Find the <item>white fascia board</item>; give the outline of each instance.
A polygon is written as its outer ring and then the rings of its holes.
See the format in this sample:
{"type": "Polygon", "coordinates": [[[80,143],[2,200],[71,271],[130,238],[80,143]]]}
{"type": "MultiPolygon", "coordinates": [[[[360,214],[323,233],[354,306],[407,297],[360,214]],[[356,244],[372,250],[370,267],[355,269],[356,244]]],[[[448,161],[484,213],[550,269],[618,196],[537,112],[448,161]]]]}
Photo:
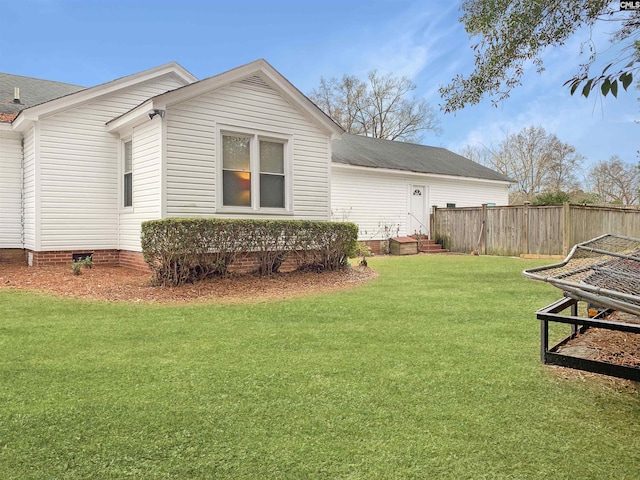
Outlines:
{"type": "MultiPolygon", "coordinates": [[[[167,105],[176,105],[206,93],[221,88],[239,79],[234,75],[230,75],[241,68],[248,67],[246,66],[226,72],[222,74],[199,81],[153,97],[118,117],[115,118],[106,123],[108,132],[117,131],[132,125],[141,123],[144,119],[144,115],[148,115],[152,110],[157,109],[166,110],[167,105]]],[[[248,75],[240,75],[241,79],[248,75]]]]}
{"type": "Polygon", "coordinates": [[[339,138],[345,131],[319,108],[313,102],[267,62],[265,60],[261,60],[263,68],[261,77],[291,103],[298,106],[302,111],[305,116],[318,126],[332,135],[332,139],[339,138]]]}
{"type": "Polygon", "coordinates": [[[121,132],[127,129],[140,125],[146,121],[150,120],[148,116],[154,109],[159,109],[158,105],[152,100],[148,100],[122,115],[113,119],[106,123],[106,128],[108,132],[113,133],[121,132]]]}
{"type": "Polygon", "coordinates": [[[351,165],[331,161],[331,168],[334,169],[361,172],[376,173],[386,175],[396,175],[413,176],[417,178],[424,178],[443,179],[455,181],[459,181],[461,180],[482,183],[508,186],[514,183],[508,181],[485,179],[474,177],[460,176],[429,173],[416,172],[408,170],[401,170],[351,165]]]}
{"type": "Polygon", "coordinates": [[[51,115],[67,109],[76,107],[97,98],[147,81],[164,75],[173,73],[183,80],[188,84],[198,80],[179,64],[173,62],[168,64],[157,67],[124,77],[93,87],[82,90],[21,111],[13,122],[14,129],[19,130],[23,128],[23,123],[30,121],[35,121],[46,115],[51,115]]]}
{"type": "Polygon", "coordinates": [[[239,80],[255,75],[260,69],[255,67],[257,62],[253,62],[214,76],[206,78],[197,82],[153,97],[152,100],[157,100],[167,105],[174,105],[182,103],[196,97],[221,88],[239,80]]]}

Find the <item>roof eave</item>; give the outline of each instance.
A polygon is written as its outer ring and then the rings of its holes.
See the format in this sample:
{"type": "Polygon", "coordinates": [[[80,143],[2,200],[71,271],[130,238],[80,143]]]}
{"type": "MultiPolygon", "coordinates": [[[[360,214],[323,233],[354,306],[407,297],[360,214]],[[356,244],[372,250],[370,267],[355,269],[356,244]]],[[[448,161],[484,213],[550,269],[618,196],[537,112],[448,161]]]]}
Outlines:
{"type": "Polygon", "coordinates": [[[389,168],[370,166],[357,165],[333,161],[331,163],[332,168],[335,167],[352,170],[369,171],[373,171],[387,174],[402,175],[417,175],[422,177],[457,180],[462,179],[473,181],[509,185],[515,182],[505,181],[507,180],[490,179],[468,176],[433,173],[421,172],[410,170],[393,169],[389,168]]]}
{"type": "Polygon", "coordinates": [[[136,126],[149,119],[147,117],[156,107],[152,98],[139,105],[133,109],[120,116],[113,119],[106,123],[106,128],[108,132],[113,133],[119,132],[131,127],[136,126]]]}
{"type": "Polygon", "coordinates": [[[265,60],[261,60],[264,66],[264,72],[269,78],[268,84],[277,89],[281,95],[289,98],[292,101],[300,105],[306,113],[308,118],[326,129],[330,133],[338,139],[344,132],[343,128],[332,119],[305,95],[265,60]]]}
{"type": "Polygon", "coordinates": [[[172,62],[167,64],[140,72],[70,94],[23,110],[19,113],[14,121],[14,128],[20,128],[23,122],[39,120],[42,116],[49,115],[71,108],[92,100],[96,98],[167,74],[173,73],[188,83],[196,82],[198,79],[176,62],[172,62]]]}

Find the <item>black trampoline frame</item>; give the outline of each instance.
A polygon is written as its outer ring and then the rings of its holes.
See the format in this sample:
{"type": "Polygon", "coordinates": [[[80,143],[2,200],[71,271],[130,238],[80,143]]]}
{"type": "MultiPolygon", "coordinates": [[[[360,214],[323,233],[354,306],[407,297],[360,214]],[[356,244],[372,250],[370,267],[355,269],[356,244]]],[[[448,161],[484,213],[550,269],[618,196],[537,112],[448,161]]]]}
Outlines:
{"type": "Polygon", "coordinates": [[[562,366],[640,382],[640,368],[578,357],[559,353],[559,349],[574,338],[584,333],[590,328],[599,328],[617,331],[621,331],[640,335],[640,324],[637,324],[607,320],[606,316],[610,314],[613,310],[604,310],[593,317],[583,317],[578,315],[580,301],[570,297],[565,297],[537,311],[536,316],[541,323],[541,359],[544,364],[562,366]],[[568,324],[572,326],[571,334],[552,347],[549,347],[549,322],[568,324]],[[570,310],[570,315],[564,314],[565,310],[570,310]]]}

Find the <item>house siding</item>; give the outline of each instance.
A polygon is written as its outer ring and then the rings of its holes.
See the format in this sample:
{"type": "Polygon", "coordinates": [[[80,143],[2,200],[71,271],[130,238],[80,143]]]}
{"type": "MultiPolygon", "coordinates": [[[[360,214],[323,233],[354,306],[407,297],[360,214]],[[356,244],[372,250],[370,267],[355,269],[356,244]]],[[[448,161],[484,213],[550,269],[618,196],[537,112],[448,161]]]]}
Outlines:
{"type": "Polygon", "coordinates": [[[389,236],[402,236],[414,233],[409,231],[410,189],[412,185],[424,185],[427,189],[427,220],[433,206],[446,207],[447,203],[454,203],[458,206],[475,206],[485,203],[508,204],[508,184],[498,184],[463,178],[457,179],[439,178],[424,175],[398,174],[391,172],[379,172],[364,168],[360,169],[345,168],[335,164],[332,167],[332,188],[331,192],[332,220],[353,222],[359,226],[359,240],[379,240],[389,236]]]}
{"type": "Polygon", "coordinates": [[[439,179],[437,182],[429,183],[430,187],[430,212],[432,207],[445,208],[448,203],[452,203],[459,207],[463,207],[478,206],[484,204],[492,203],[496,205],[508,205],[508,184],[502,184],[489,183],[468,179],[462,179],[458,180],[448,179],[439,179]]]}
{"type": "MultiPolygon", "coordinates": [[[[119,248],[124,250],[141,251],[140,241],[141,223],[146,220],[157,219],[161,217],[161,142],[162,122],[158,119],[134,128],[132,138],[132,173],[133,185],[132,189],[133,199],[131,208],[121,209],[119,217],[119,248]]],[[[118,182],[122,184],[122,171],[121,169],[118,182]]],[[[118,201],[122,204],[122,196],[118,201]]]]}
{"type": "Polygon", "coordinates": [[[24,135],[23,156],[24,154],[23,171],[23,191],[24,201],[23,209],[24,247],[31,250],[35,250],[36,244],[36,150],[35,146],[36,142],[36,127],[32,126],[24,135]]]}
{"type": "Polygon", "coordinates": [[[22,227],[22,134],[10,132],[0,132],[0,248],[22,248],[23,244],[22,227]]]}
{"type": "MultiPolygon", "coordinates": [[[[216,213],[217,159],[216,139],[218,123],[230,127],[245,128],[288,135],[292,135],[293,148],[292,153],[292,190],[294,219],[328,220],[330,216],[329,205],[330,190],[329,175],[330,139],[326,132],[320,130],[277,92],[256,76],[167,108],[166,181],[166,202],[167,216],[224,216],[216,213]]],[[[227,217],[237,218],[243,215],[227,213],[227,217]]]]}
{"type": "Polygon", "coordinates": [[[106,131],[105,122],[131,109],[150,97],[180,86],[184,83],[172,75],[166,75],[40,120],[40,221],[41,241],[36,243],[36,250],[113,249],[118,247],[118,204],[120,185],[118,160],[120,139],[106,131]]]}
{"type": "Polygon", "coordinates": [[[216,182],[215,147],[215,113],[202,108],[205,101],[193,100],[167,109],[166,164],[166,202],[167,216],[173,217],[180,216],[190,217],[203,216],[211,216],[215,211],[216,203],[215,180],[216,182]]]}

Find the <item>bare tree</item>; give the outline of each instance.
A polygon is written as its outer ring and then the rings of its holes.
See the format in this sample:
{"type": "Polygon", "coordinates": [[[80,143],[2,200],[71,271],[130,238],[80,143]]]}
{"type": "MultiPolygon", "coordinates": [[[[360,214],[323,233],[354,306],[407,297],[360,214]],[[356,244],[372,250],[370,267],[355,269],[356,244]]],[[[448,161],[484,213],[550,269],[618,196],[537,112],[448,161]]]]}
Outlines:
{"type": "Polygon", "coordinates": [[[555,135],[551,135],[549,146],[551,155],[549,164],[544,178],[543,189],[547,191],[554,192],[562,191],[570,194],[579,191],[581,187],[578,177],[578,173],[582,171],[582,164],[586,158],[575,150],[575,147],[560,141],[555,135]]]}
{"type": "Polygon", "coordinates": [[[597,194],[603,202],[618,203],[629,205],[638,203],[638,190],[640,187],[640,172],[637,166],[633,164],[624,162],[620,157],[614,155],[607,161],[600,162],[592,168],[589,175],[589,179],[593,192],[597,194]]]}
{"type": "Polygon", "coordinates": [[[517,183],[511,187],[511,203],[527,200],[531,200],[537,195],[543,192],[565,192],[570,193],[579,189],[578,173],[581,167],[584,157],[575,151],[573,146],[563,143],[553,134],[547,133],[544,128],[531,126],[523,128],[519,133],[507,134],[496,148],[481,146],[467,147],[463,149],[462,154],[473,160],[497,171],[513,179],[517,183]]]}
{"type": "Polygon", "coordinates": [[[489,168],[495,169],[494,165],[495,147],[487,146],[481,144],[479,145],[467,145],[460,151],[460,155],[473,161],[489,168]]]}
{"type": "Polygon", "coordinates": [[[397,78],[390,75],[379,75],[375,70],[368,74],[367,81],[361,80],[354,76],[344,75],[342,79],[332,78],[328,80],[321,77],[320,86],[310,94],[310,99],[349,133],[392,140],[407,141],[419,141],[425,131],[439,132],[435,111],[426,100],[407,96],[417,87],[406,77],[397,78]]]}
{"type": "Polygon", "coordinates": [[[349,133],[361,133],[356,131],[363,120],[362,116],[362,112],[365,106],[366,86],[362,81],[353,76],[344,75],[341,81],[335,78],[329,79],[321,78],[319,88],[314,90],[310,97],[313,102],[349,133]]]}

